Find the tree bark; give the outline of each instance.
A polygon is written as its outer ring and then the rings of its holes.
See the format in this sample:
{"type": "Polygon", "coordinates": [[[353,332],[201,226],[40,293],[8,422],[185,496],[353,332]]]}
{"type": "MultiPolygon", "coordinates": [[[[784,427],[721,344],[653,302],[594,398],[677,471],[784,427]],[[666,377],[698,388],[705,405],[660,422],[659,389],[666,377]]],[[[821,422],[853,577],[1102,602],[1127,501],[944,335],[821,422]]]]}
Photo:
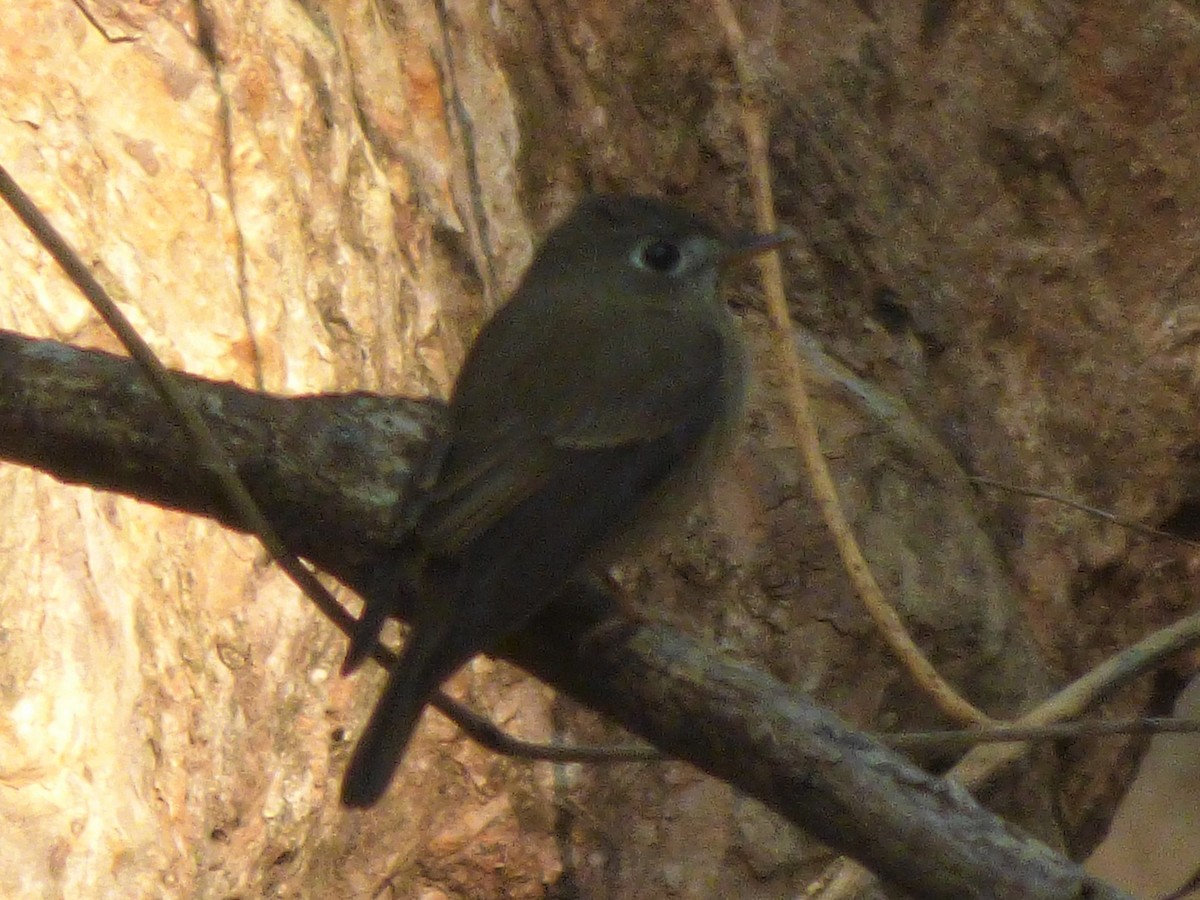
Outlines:
{"type": "MultiPolygon", "coordinates": [[[[971,473],[1063,495],[1187,536],[1197,529],[1196,234],[1199,43],[1192,13],[1181,4],[1009,0],[996,6],[749,3],[739,9],[768,88],[773,172],[782,218],[804,234],[785,261],[800,345],[812,370],[822,437],[850,517],[878,578],[937,667],[989,714],[1014,717],[1093,662],[1194,606],[1197,570],[1190,547],[1129,532],[1064,505],[971,485],[971,473]]],[[[396,534],[437,406],[366,396],[279,400],[261,396],[363,391],[412,397],[444,396],[473,331],[516,281],[537,236],[587,190],[643,191],[677,200],[729,226],[750,225],[737,86],[707,3],[232,0],[156,3],[51,0],[0,11],[0,159],[100,274],[144,335],[174,368],[247,387],[202,387],[246,473],[296,547],[351,584],[396,534]],[[276,444],[307,448],[280,470],[276,444]],[[384,445],[359,444],[365,427],[384,445]]],[[[333,678],[344,644],[247,540],[226,530],[173,425],[120,367],[91,382],[107,388],[72,406],[77,367],[124,365],[45,346],[21,365],[64,380],[29,398],[4,440],[25,460],[56,458],[62,476],[113,489],[146,475],[153,504],[174,503],[198,516],[57,483],[20,465],[0,468],[1,796],[4,830],[0,894],[217,897],[405,895],[647,897],[796,896],[826,867],[829,852],[758,803],[682,763],[617,768],[533,765],[495,757],[428,715],[389,801],[369,816],[344,816],[331,799],[347,750],[378,689],[377,673],[333,678]],[[115,411],[143,405],[143,417],[114,444],[98,443],[115,411]]],[[[616,574],[653,623],[611,659],[652,673],[654,642],[683,634],[754,666],[711,677],[730,690],[764,675],[812,696],[855,726],[891,729],[945,725],[887,655],[852,593],[814,511],[782,418],[774,365],[751,287],[738,283],[730,295],[756,352],[747,437],[709,504],[662,547],[616,574]]],[[[1039,748],[980,799],[1050,845],[1080,860],[1101,838],[1145,743],[1106,739],[1039,748]]],[[[0,328],[103,350],[114,340],[7,212],[0,216],[0,328]]],[[[480,658],[448,686],[522,737],[587,742],[614,738],[613,728],[503,664],[480,658]]],[[[1105,708],[1122,713],[1159,712],[1195,666],[1182,658],[1160,680],[1124,691],[1105,708]]],[[[505,649],[565,692],[583,694],[570,662],[519,644],[505,649]]],[[[670,721],[641,721],[650,705],[606,694],[587,701],[673,745],[670,721]]],[[[931,752],[916,761],[937,771],[953,760],[931,752]]]]}
{"type": "MultiPolygon", "coordinates": [[[[668,627],[622,621],[615,599],[580,585],[505,646],[512,661],[675,756],[739,788],[896,885],[928,899],[1124,897],[981,808],[960,787],[939,781],[845,725],[798,693],[748,666],[732,663],[668,627]]],[[[403,535],[403,526],[388,522],[420,470],[431,422],[430,406],[366,395],[273,398],[224,384],[188,378],[188,394],[262,508],[291,547],[363,593],[403,535]]],[[[0,334],[0,458],[31,465],[67,482],[81,482],[237,526],[206,486],[187,436],[164,419],[161,402],[128,359],[0,334]]]]}

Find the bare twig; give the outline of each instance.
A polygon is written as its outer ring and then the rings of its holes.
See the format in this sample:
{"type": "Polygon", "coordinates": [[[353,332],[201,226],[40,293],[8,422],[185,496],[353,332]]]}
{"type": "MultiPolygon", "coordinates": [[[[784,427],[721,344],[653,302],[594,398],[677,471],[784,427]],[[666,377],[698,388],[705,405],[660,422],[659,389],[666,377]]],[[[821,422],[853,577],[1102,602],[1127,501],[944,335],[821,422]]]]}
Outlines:
{"type": "MultiPolygon", "coordinates": [[[[1172,655],[1200,644],[1200,612],[1151,635],[1115,655],[1054,695],[1011,727],[1016,729],[1043,728],[1079,715],[1134,679],[1161,666],[1172,655]]],[[[946,775],[970,789],[978,789],[1007,765],[1024,755],[1028,746],[1023,743],[1002,742],[976,746],[946,775]]],[[[836,888],[822,894],[822,900],[849,900],[874,880],[874,875],[856,863],[846,863],[840,871],[836,888]]],[[[1191,889],[1190,883],[1182,889],[1164,900],[1180,897],[1191,889]]]]}
{"type": "Polygon", "coordinates": [[[1193,719],[1148,717],[1144,718],[1103,721],[1079,721],[1042,725],[1010,725],[988,728],[922,732],[907,732],[874,735],[882,742],[896,749],[909,749],[919,747],[969,747],[988,743],[1037,742],[1138,734],[1200,734],[1200,720],[1193,719]]]}
{"type": "MultiPolygon", "coordinates": [[[[1061,690],[1014,724],[1019,727],[1047,725],[1076,717],[1114,693],[1117,689],[1146,673],[1158,668],[1172,655],[1200,644],[1200,612],[1150,635],[1128,648],[1116,654],[1061,690]]],[[[968,787],[978,787],[1023,753],[1024,747],[1014,744],[998,744],[978,747],[965,756],[949,774],[968,787]]]]}
{"type": "Polygon", "coordinates": [[[974,475],[967,478],[973,483],[1015,494],[1054,502],[1069,507],[1128,529],[1148,537],[1167,539],[1200,550],[1200,543],[1117,515],[1109,511],[1060,495],[1037,489],[1019,486],[982,475],[974,475]]]}
{"type": "Polygon", "coordinates": [[[225,452],[169,372],[119,309],[73,249],[5,170],[0,165],[0,194],[12,209],[64,271],[126,348],[165,405],[180,421],[198,452],[200,469],[208,473],[218,494],[228,502],[245,528],[258,537],[271,556],[328,618],[344,631],[355,621],[308,569],[286,548],[249,493],[225,452]]]}
{"type": "MultiPolygon", "coordinates": [[[[55,228],[1,165],[0,195],[63,270],[120,340],[166,406],[179,420],[198,452],[200,468],[208,473],[218,494],[224,498],[247,531],[257,536],[272,558],[329,620],[346,635],[353,635],[356,620],[330,593],[311,570],[286,547],[249,492],[226,453],[171,374],[137,332],[63,236],[55,228]]],[[[642,746],[565,747],[536,744],[513,738],[476,713],[438,691],[431,703],[478,743],[501,754],[528,759],[561,762],[627,762],[654,759],[657,752],[642,746]]],[[[397,660],[395,654],[377,643],[370,656],[387,669],[397,660]]]]}
{"type": "MultiPolygon", "coordinates": [[[[847,572],[877,628],[900,663],[946,715],[956,722],[978,725],[994,724],[994,720],[965,699],[939,674],[912,639],[899,615],[886,601],[855,538],[840,501],[822,451],[806,387],[804,372],[794,347],[778,251],[758,257],[769,311],[774,327],[777,358],[783,367],[793,426],[824,519],[834,539],[847,572]]],[[[766,233],[778,229],[772,197],[766,123],[758,88],[760,78],[747,50],[745,38],[729,0],[713,0],[713,7],[725,33],[726,40],[743,93],[742,114],[758,228],[766,233]]]]}
{"type": "MultiPolygon", "coordinates": [[[[841,722],[800,693],[751,666],[730,661],[703,642],[689,639],[668,626],[638,621],[627,631],[600,628],[618,614],[616,599],[583,581],[503,646],[500,655],[679,758],[751,795],[837,849],[862,859],[889,881],[928,898],[1020,896],[1029,900],[1117,896],[1065,859],[980,808],[964,791],[924,772],[841,722]]],[[[254,466],[256,496],[273,521],[287,523],[284,537],[320,567],[363,594],[379,576],[376,561],[393,547],[396,516],[388,490],[414,482],[418,455],[436,421],[430,404],[358,394],[282,399],[174,372],[236,464],[254,466]],[[337,465],[348,428],[358,455],[350,465],[337,465]],[[331,494],[329,467],[339,470],[331,494]]],[[[196,454],[176,429],[143,429],[161,417],[159,398],[133,378],[133,361],[0,332],[0,456],[76,483],[90,484],[238,526],[225,505],[216,505],[183,474],[196,454]],[[103,415],[78,416],[79,409],[98,409],[103,415]],[[110,465],[124,453],[125,465],[110,465]]]]}

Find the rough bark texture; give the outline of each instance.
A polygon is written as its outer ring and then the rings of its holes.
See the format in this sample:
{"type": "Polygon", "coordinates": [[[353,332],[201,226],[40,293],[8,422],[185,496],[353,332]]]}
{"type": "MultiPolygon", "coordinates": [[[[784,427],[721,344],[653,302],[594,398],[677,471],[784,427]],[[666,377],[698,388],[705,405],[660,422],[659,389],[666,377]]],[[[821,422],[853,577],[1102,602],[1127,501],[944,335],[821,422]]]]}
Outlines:
{"type": "MultiPolygon", "coordinates": [[[[1030,900],[1113,896],[1066,859],[981,807],[961,789],[938,780],[843,723],[794,688],[668,626],[622,615],[619,598],[597,584],[573,584],[522,633],[506,640],[497,653],[675,757],[713,775],[893,882],[929,900],[1020,898],[1030,900]]],[[[416,436],[429,433],[432,404],[357,394],[284,399],[189,375],[177,379],[285,543],[364,596],[378,596],[381,581],[399,577],[390,559],[404,528],[403,515],[426,446],[416,436]]],[[[0,332],[0,458],[23,462],[64,480],[96,483],[129,496],[237,524],[198,486],[179,476],[196,470],[193,450],[172,425],[162,428],[162,404],[126,358],[0,332]]],[[[340,630],[352,634],[354,620],[342,609],[330,613],[340,630]]]]}
{"type": "MultiPolygon", "coordinates": [[[[1179,3],[1011,2],[987,5],[753,4],[743,14],[771,83],[775,176],[782,215],[806,235],[786,260],[796,318],[820,343],[822,433],[855,525],[881,580],[935,660],[974,700],[1000,716],[1029,706],[1052,685],[1192,604],[1197,570],[1189,550],[1131,534],[1055,504],[969,488],[962,470],[1064,493],[1144,522],[1194,532],[1200,503],[1196,408],[1198,163],[1200,39],[1195,10],[1179,3]]],[[[0,12],[0,159],[111,284],[139,328],[172,366],[285,393],[362,388],[409,394],[444,391],[474,326],[513,282],[537,234],[585,189],[649,190],[733,223],[747,221],[736,91],[713,18],[704,3],[300,3],[271,0],[146,3],[49,0],[0,12]]],[[[3,624],[0,893],[9,896],[395,896],[792,897],[826,861],[816,844],[729,789],[681,765],[557,770],[490,756],[431,714],[388,802],[370,816],[344,816],[331,789],[379,680],[333,677],[342,644],[248,542],[207,523],[6,467],[0,473],[0,620],[3,624]]],[[[881,650],[811,513],[795,454],[781,433],[771,363],[761,351],[748,438],[706,513],[694,517],[672,546],[624,572],[626,585],[665,618],[817,696],[854,722],[892,727],[928,725],[934,717],[881,650]]],[[[991,798],[1024,825],[1080,857],[1098,840],[1141,749],[1136,741],[1043,750],[991,798]]],[[[13,218],[0,215],[0,326],[109,349],[113,341],[13,218]]],[[[612,730],[486,658],[455,679],[454,689],[527,738],[597,739],[612,730]]],[[[1149,685],[1116,701],[1127,712],[1163,702],[1149,685]]],[[[760,317],[740,290],[746,327],[762,352],[760,317]]]]}

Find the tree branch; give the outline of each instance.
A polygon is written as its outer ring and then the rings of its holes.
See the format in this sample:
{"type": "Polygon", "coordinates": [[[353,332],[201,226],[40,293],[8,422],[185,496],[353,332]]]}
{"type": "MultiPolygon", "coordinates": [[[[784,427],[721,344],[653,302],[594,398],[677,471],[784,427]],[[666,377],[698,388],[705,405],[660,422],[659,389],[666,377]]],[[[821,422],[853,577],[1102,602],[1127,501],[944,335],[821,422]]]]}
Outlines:
{"type": "MultiPolygon", "coordinates": [[[[748,793],[889,880],[926,898],[1054,898],[1123,896],[979,807],[963,790],[926,774],[879,744],[854,732],[794,690],[662,625],[623,623],[610,597],[580,585],[502,649],[502,655],[665,750],[748,793]]],[[[406,508],[438,428],[440,407],[433,403],[357,394],[281,398],[185,375],[180,381],[289,547],[360,592],[381,569],[406,527],[406,508]]],[[[196,475],[189,442],[128,359],[0,331],[0,459],[35,467],[62,480],[117,492],[233,525],[231,515],[196,475]]]]}

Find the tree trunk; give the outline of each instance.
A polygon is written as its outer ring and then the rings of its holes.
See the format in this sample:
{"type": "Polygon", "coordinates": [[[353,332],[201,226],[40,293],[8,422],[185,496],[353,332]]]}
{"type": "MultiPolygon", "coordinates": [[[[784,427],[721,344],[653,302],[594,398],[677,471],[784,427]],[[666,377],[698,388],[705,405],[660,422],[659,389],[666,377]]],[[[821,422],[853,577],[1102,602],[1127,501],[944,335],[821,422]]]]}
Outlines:
{"type": "MultiPolygon", "coordinates": [[[[769,85],[774,176],[781,217],[804,235],[784,261],[798,337],[813,370],[824,442],[851,518],[880,581],[938,667],[990,714],[1012,717],[1117,648],[1193,606],[1194,554],[1185,545],[1144,537],[1060,504],[971,485],[964,473],[1050,491],[1191,537],[1200,507],[1200,453],[1195,435],[1197,247],[1200,33],[1182,5],[1011,1],[990,5],[744,4],[740,12],[769,85]]],[[[45,0],[0,12],[0,160],[76,246],[170,366],[279,393],[361,390],[444,396],[476,326],[513,286],[537,237],[585,191],[642,191],[670,197],[733,227],[751,224],[737,85],[707,4],[365,2],[45,0]]],[[[247,539],[206,521],[6,466],[0,470],[0,614],[5,652],[0,765],[3,896],[383,896],[792,897],[824,868],[829,853],[761,805],[684,764],[559,768],[494,756],[430,713],[385,804],[361,817],[339,811],[334,786],[380,683],[378,672],[337,677],[344,642],[247,539]]],[[[784,419],[759,304],[747,283],[732,296],[757,351],[748,436],[709,504],[659,550],[618,573],[647,613],[808,693],[864,729],[945,725],[896,667],[855,599],[815,512],[784,419]]],[[[1138,739],[1043,747],[983,798],[1042,839],[1080,859],[1099,841],[1143,747],[1138,739]]],[[[104,350],[116,343],[15,218],[0,214],[0,327],[104,350]]],[[[617,740],[620,731],[505,664],[480,657],[449,688],[525,739],[617,740]]],[[[1188,665],[1124,693],[1110,704],[1124,713],[1159,712],[1188,665]]]]}

